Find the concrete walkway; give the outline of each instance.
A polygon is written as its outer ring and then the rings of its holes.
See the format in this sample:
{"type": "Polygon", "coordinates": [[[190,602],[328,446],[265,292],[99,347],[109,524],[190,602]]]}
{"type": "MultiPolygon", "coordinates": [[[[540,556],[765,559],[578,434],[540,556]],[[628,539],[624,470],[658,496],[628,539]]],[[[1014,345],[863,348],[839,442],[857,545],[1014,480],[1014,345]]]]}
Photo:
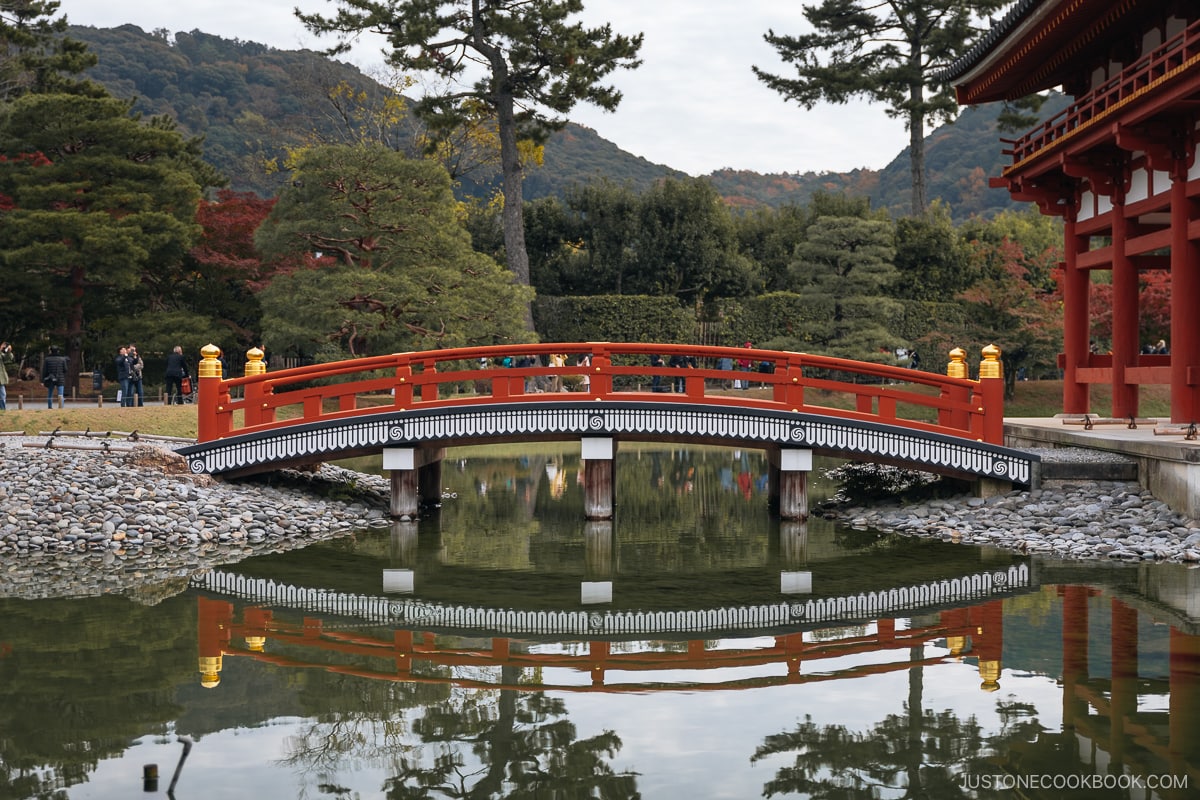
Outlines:
{"type": "Polygon", "coordinates": [[[1111,421],[1103,419],[1088,429],[1077,416],[1049,418],[1006,418],[1004,428],[1006,445],[1018,449],[1062,448],[1083,448],[1098,452],[1120,456],[1136,464],[1136,480],[1174,510],[1193,519],[1200,519],[1200,436],[1188,440],[1186,427],[1161,419],[1136,419],[1136,428],[1131,428],[1128,421],[1111,421]]]}

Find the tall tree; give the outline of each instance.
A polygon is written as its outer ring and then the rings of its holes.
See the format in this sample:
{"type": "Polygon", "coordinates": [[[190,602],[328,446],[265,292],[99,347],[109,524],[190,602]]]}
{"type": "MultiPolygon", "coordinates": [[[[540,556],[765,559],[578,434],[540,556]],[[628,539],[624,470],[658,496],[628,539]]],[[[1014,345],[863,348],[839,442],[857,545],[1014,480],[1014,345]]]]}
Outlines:
{"type": "Polygon", "coordinates": [[[145,123],[130,114],[131,103],[109,97],[97,98],[58,94],[27,94],[11,103],[0,117],[0,177],[0,195],[10,198],[9,209],[0,211],[0,282],[7,286],[37,287],[46,304],[26,311],[45,314],[46,328],[64,337],[73,367],[78,368],[87,330],[85,309],[105,300],[104,293],[130,294],[152,266],[179,263],[199,232],[194,220],[203,182],[210,173],[198,166],[195,144],[184,139],[168,120],[156,119],[145,123]],[[38,160],[20,157],[32,153],[40,154],[38,160]]]}
{"type": "MultiPolygon", "coordinates": [[[[406,72],[428,74],[451,87],[443,94],[426,96],[414,109],[435,130],[455,127],[474,113],[480,102],[495,115],[499,138],[504,205],[502,218],[507,262],[520,285],[530,285],[529,263],[524,240],[522,164],[518,143],[520,139],[540,140],[566,122],[563,116],[582,100],[613,111],[622,94],[600,82],[615,69],[637,67],[642,36],[615,35],[610,24],[590,29],[569,18],[583,10],[583,0],[421,0],[340,0],[334,16],[296,13],[312,32],[343,37],[330,53],[345,52],[350,38],[364,31],[380,33],[389,40],[388,64],[406,72]]],[[[526,325],[532,330],[532,316],[526,307],[526,325]]]]}
{"type": "Polygon", "coordinates": [[[70,77],[79,74],[96,63],[96,57],[88,52],[85,44],[64,35],[68,25],[67,17],[54,18],[60,7],[58,0],[0,0],[0,103],[27,93],[82,93],[96,95],[101,91],[89,82],[70,77]]]}
{"type": "Polygon", "coordinates": [[[410,159],[381,146],[326,146],[305,151],[273,210],[256,234],[256,243],[267,259],[308,258],[311,267],[273,278],[262,294],[264,341],[269,349],[330,360],[366,354],[524,340],[522,311],[531,292],[498,263],[472,249],[445,169],[431,162],[410,159]]]}
{"type": "Polygon", "coordinates": [[[909,153],[912,179],[911,212],[918,215],[927,207],[923,137],[926,124],[954,118],[958,109],[950,87],[936,76],[967,50],[984,30],[977,21],[1008,4],[1007,0],[825,0],[819,5],[804,6],[804,13],[815,32],[796,36],[776,34],[772,29],[764,37],[787,64],[795,65],[796,77],[783,77],[753,66],[754,73],[769,87],[809,109],[822,100],[841,104],[859,95],[886,104],[888,116],[904,118],[910,137],[909,153]]]}

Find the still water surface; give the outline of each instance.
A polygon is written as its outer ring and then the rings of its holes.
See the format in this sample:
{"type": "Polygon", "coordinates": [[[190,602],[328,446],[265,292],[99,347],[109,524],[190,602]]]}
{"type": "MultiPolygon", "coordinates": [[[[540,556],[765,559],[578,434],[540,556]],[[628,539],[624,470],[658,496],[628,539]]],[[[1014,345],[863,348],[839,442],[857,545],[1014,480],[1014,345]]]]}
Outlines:
{"type": "Polygon", "coordinates": [[[996,551],[847,529],[826,521],[781,524],[766,512],[766,464],[758,453],[713,449],[626,448],[617,459],[617,518],[613,524],[584,523],[577,448],[451,452],[443,470],[444,503],[437,515],[284,554],[258,557],[127,597],[27,601],[0,598],[0,798],[118,798],[168,796],[179,798],[623,798],[890,797],[1188,798],[1200,795],[1200,646],[1196,571],[1177,566],[1126,566],[1043,561],[996,551]]]}

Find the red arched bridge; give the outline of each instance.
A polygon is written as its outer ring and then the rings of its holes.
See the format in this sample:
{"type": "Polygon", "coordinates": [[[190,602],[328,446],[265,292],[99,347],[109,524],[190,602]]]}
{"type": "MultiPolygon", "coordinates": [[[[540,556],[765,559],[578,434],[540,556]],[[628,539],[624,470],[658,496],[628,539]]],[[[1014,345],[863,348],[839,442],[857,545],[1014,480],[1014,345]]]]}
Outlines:
{"type": "MultiPolygon", "coordinates": [[[[802,473],[810,469],[813,454],[900,465],[959,477],[1031,484],[1038,456],[1003,447],[1003,388],[997,351],[985,352],[979,381],[969,379],[961,350],[954,353],[948,371],[961,377],[808,354],[760,349],[657,344],[592,342],[492,346],[391,354],[266,372],[261,351],[250,350],[245,377],[221,380],[217,347],[205,347],[199,369],[198,444],[181,448],[193,472],[242,474],[383,451],[385,468],[414,474],[438,460],[445,446],[542,440],[582,440],[585,466],[612,460],[614,444],[625,439],[725,445],[768,450],[777,469],[802,473]]],[[[596,478],[599,494],[611,493],[610,479],[596,478]]],[[[605,518],[605,510],[588,508],[590,518],[605,518]]]]}

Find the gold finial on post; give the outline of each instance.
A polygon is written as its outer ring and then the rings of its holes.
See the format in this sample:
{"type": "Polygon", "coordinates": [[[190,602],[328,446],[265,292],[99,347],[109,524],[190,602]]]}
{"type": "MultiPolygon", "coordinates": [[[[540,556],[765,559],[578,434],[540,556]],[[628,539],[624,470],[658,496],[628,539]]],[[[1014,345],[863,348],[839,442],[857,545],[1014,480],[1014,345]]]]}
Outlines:
{"type": "Polygon", "coordinates": [[[1000,360],[1001,350],[995,344],[990,344],[982,349],[982,355],[983,359],[980,363],[979,370],[979,376],[981,380],[987,378],[1002,378],[1002,365],[1000,360]]]}
{"type": "Polygon", "coordinates": [[[1000,688],[999,684],[999,680],[1001,673],[1001,663],[997,660],[988,660],[980,659],[978,669],[981,679],[980,689],[986,692],[995,692],[1000,688]]]}
{"type": "Polygon", "coordinates": [[[264,360],[265,355],[264,351],[255,346],[246,352],[247,361],[244,373],[247,376],[266,374],[267,370],[267,366],[264,360]]]}
{"type": "Polygon", "coordinates": [[[222,350],[214,344],[208,344],[201,348],[202,360],[198,363],[197,373],[199,378],[221,378],[221,365],[219,360],[222,350]]]}
{"type": "Polygon", "coordinates": [[[953,348],[949,354],[950,360],[947,366],[947,376],[954,378],[962,378],[964,379],[968,377],[968,371],[966,363],[966,352],[961,348],[953,348]]]}

